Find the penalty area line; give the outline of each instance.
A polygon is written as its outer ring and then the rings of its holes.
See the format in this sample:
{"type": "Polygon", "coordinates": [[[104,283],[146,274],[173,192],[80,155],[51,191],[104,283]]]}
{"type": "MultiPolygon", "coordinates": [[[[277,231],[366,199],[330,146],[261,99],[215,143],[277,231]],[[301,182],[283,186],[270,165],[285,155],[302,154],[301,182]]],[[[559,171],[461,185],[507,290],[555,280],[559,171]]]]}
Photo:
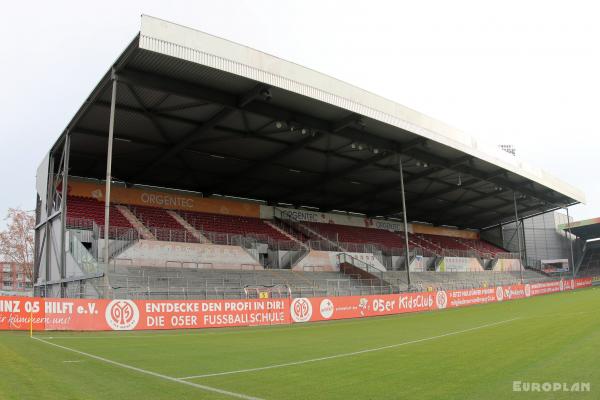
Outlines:
{"type": "Polygon", "coordinates": [[[185,380],[205,378],[219,376],[247,373],[300,365],[359,355],[369,353],[381,351],[399,347],[438,339],[482,329],[508,323],[522,318],[520,317],[510,319],[487,324],[457,331],[454,331],[439,335],[409,341],[380,347],[372,348],[351,352],[316,358],[261,367],[214,373],[182,377],[177,379],[185,380]]]}
{"type": "Polygon", "coordinates": [[[140,373],[148,375],[165,380],[185,385],[206,391],[216,393],[227,396],[247,400],[263,400],[263,399],[239,393],[229,391],[213,387],[186,381],[173,377],[165,375],[133,366],[88,353],[68,347],[64,346],[33,336],[32,338],[43,343],[84,356],[109,364],[140,373]]]}

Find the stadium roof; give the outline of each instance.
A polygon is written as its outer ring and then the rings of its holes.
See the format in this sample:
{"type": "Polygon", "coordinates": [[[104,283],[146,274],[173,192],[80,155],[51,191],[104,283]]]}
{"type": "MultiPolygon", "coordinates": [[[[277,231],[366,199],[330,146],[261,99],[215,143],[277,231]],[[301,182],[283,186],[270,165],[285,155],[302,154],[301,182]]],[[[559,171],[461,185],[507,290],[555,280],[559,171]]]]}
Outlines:
{"type": "Polygon", "coordinates": [[[66,132],[71,133],[70,175],[104,179],[105,172],[112,78],[118,81],[112,177],[132,185],[139,184],[202,192],[205,196],[224,195],[262,200],[272,204],[286,204],[359,213],[370,216],[395,217],[401,212],[398,160],[400,156],[404,164],[408,220],[470,228],[483,228],[514,219],[513,192],[517,192],[520,217],[586,201],[582,192],[494,147],[489,147],[442,123],[405,107],[343,82],[298,65],[214,36],[148,16],[142,16],[140,32],[103,77],[78,111],[53,149],[60,150],[66,132]]]}
{"type": "Polygon", "coordinates": [[[570,229],[571,233],[577,236],[586,240],[596,239],[600,238],[600,218],[595,218],[584,220],[571,222],[570,224],[563,224],[559,225],[559,229],[568,230],[570,229]]]}

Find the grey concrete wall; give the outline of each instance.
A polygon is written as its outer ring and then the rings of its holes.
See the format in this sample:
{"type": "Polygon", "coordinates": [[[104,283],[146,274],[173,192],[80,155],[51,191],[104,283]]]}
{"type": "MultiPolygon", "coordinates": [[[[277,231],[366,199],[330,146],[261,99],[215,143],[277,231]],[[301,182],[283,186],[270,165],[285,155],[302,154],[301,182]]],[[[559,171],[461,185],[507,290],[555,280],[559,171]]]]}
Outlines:
{"type": "MultiPolygon", "coordinates": [[[[541,260],[560,259],[570,259],[570,242],[569,235],[564,231],[558,228],[558,224],[563,224],[567,222],[567,216],[563,213],[556,211],[525,219],[520,227],[521,235],[521,244],[525,256],[529,259],[541,260]]],[[[509,251],[518,252],[518,243],[515,228],[515,223],[507,224],[502,227],[503,244],[509,251]]],[[[575,243],[574,237],[571,237],[574,245],[574,253],[578,253],[579,243],[575,243]]]]}

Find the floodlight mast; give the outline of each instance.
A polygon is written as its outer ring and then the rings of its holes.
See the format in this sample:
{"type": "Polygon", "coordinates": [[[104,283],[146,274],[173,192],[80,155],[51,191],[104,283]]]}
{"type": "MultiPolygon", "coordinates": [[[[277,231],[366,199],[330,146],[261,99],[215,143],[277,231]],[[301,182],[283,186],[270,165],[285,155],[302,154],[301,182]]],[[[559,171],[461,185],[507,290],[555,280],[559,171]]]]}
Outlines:
{"type": "Polygon", "coordinates": [[[410,262],[409,246],[407,217],[404,186],[403,169],[402,160],[400,154],[398,154],[399,166],[400,179],[401,193],[402,206],[403,218],[404,236],[405,240],[405,263],[407,275],[407,282],[408,290],[411,291],[411,282],[409,266],[410,262]]]}

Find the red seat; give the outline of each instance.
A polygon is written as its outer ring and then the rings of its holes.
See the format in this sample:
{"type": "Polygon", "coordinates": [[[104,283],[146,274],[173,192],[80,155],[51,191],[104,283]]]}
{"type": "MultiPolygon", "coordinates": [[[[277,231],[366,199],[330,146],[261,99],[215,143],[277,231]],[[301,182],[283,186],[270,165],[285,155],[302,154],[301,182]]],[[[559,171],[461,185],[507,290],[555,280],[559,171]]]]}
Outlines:
{"type": "Polygon", "coordinates": [[[358,227],[334,224],[307,222],[302,223],[323,236],[333,241],[345,243],[375,244],[387,248],[402,248],[405,246],[403,237],[393,232],[381,229],[358,227]]]}
{"type": "MultiPolygon", "coordinates": [[[[100,226],[104,226],[104,219],[105,215],[104,210],[104,203],[92,198],[81,197],[77,196],[68,196],[67,201],[67,217],[69,225],[79,225],[84,221],[93,221],[100,226]]],[[[132,226],[129,222],[114,205],[110,205],[110,226],[113,227],[132,228],[132,226]]]]}
{"type": "Polygon", "coordinates": [[[262,235],[275,240],[290,241],[289,237],[265,223],[265,221],[259,218],[225,215],[214,214],[199,212],[187,212],[179,212],[186,220],[191,225],[202,232],[210,232],[240,235],[262,235]]]}

